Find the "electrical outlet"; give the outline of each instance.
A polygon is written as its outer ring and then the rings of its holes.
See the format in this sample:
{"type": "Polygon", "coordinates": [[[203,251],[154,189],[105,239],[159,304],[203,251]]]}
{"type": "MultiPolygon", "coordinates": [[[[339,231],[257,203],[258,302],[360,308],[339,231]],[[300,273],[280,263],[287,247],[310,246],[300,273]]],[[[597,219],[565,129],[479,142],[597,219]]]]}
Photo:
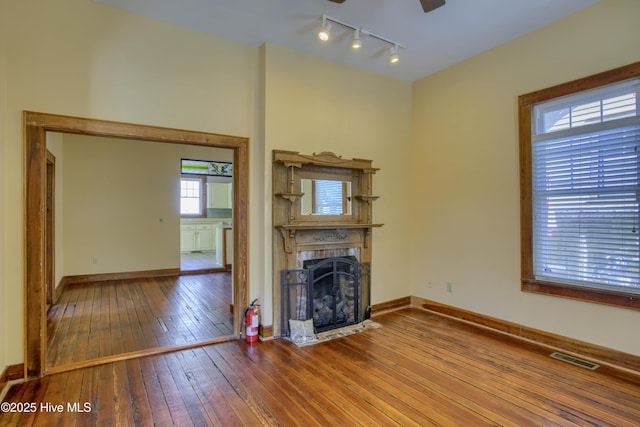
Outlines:
{"type": "Polygon", "coordinates": [[[93,264],[98,264],[98,259],[95,255],[92,260],[93,264]]]}
{"type": "Polygon", "coordinates": [[[447,282],[446,285],[447,292],[452,293],[453,291],[453,286],[451,282],[447,282]]]}
{"type": "Polygon", "coordinates": [[[432,288],[432,283],[433,282],[429,281],[427,286],[428,288],[432,288]]]}

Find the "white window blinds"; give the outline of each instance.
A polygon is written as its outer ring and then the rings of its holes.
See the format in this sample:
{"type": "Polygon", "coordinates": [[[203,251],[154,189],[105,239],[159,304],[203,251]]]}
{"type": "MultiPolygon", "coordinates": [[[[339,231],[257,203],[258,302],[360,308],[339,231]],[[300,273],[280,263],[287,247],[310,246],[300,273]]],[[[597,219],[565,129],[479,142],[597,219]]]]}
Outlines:
{"type": "Polygon", "coordinates": [[[315,180],[316,214],[323,215],[339,215],[343,214],[343,185],[342,181],[328,180],[315,180]]]}
{"type": "Polygon", "coordinates": [[[640,81],[636,79],[607,87],[536,105],[533,112],[532,160],[533,204],[534,271],[537,279],[640,293],[640,120],[637,95],[640,81]]]}

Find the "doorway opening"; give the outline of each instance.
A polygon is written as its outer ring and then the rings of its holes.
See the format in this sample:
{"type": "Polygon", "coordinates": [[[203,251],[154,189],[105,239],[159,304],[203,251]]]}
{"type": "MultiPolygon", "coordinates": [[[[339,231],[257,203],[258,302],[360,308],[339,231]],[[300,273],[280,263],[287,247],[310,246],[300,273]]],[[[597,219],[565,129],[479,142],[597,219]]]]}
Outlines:
{"type": "MultiPolygon", "coordinates": [[[[30,378],[38,377],[55,371],[47,369],[47,356],[46,352],[48,335],[47,326],[47,263],[53,265],[47,255],[47,229],[55,228],[47,225],[47,210],[41,208],[47,204],[47,136],[48,132],[109,137],[114,139],[146,141],[159,143],[230,149],[235,170],[232,178],[235,209],[232,214],[233,226],[233,254],[234,267],[231,273],[233,301],[239,306],[247,306],[248,274],[247,256],[248,246],[248,218],[238,213],[248,211],[248,138],[150,126],[30,112],[26,111],[24,115],[25,152],[26,164],[25,184],[27,189],[25,216],[26,231],[25,236],[25,287],[26,300],[25,311],[25,377],[30,378]]],[[[82,366],[96,365],[112,361],[175,350],[176,346],[170,345],[82,362],[82,366]]],[[[232,334],[209,341],[187,344],[193,346],[237,338],[240,331],[241,310],[234,310],[232,334]]],[[[162,227],[164,218],[155,216],[156,227],[162,227]]],[[[91,256],[92,264],[101,264],[102,258],[91,256]]],[[[74,369],[78,366],[66,366],[64,370],[74,369]]]]}
{"type": "Polygon", "coordinates": [[[225,256],[227,249],[226,229],[232,227],[233,221],[233,162],[219,160],[189,159],[182,158],[181,161],[180,178],[180,267],[182,272],[205,272],[226,270],[225,256]]]}

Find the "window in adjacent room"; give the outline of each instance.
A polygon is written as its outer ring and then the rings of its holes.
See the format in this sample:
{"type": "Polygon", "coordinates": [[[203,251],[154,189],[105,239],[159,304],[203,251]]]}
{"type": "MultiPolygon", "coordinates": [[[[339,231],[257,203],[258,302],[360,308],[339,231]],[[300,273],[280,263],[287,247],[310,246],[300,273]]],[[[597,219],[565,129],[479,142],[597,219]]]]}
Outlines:
{"type": "Polygon", "coordinates": [[[526,291],[549,294],[631,308],[640,310],[640,62],[626,67],[520,97],[520,129],[522,214],[522,288],[526,291]]]}
{"type": "Polygon", "coordinates": [[[183,216],[200,216],[204,215],[205,204],[204,181],[201,177],[182,177],[180,183],[181,183],[180,198],[180,214],[183,216]]]}

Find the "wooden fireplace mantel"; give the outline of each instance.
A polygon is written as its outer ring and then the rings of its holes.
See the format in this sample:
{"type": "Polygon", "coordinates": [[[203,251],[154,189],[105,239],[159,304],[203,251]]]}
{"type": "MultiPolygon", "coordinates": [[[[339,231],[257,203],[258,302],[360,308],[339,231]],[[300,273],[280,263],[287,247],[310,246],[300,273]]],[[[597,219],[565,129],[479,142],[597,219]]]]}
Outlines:
{"type": "Polygon", "coordinates": [[[337,231],[349,229],[358,229],[366,231],[363,244],[364,248],[368,248],[370,245],[371,232],[373,228],[382,227],[384,224],[342,224],[338,226],[331,226],[320,224],[315,224],[311,225],[307,224],[286,224],[284,225],[275,226],[276,229],[279,229],[283,239],[284,248],[285,252],[289,254],[293,252],[293,245],[295,238],[296,232],[300,230],[310,231],[337,231]]]}
{"type": "MultiPolygon", "coordinates": [[[[372,241],[373,229],[384,226],[373,222],[373,207],[379,196],[372,194],[372,186],[373,176],[379,169],[372,167],[372,161],[358,158],[347,159],[330,152],[307,155],[292,151],[273,150],[273,247],[273,268],[274,336],[280,336],[280,277],[281,271],[300,268],[298,255],[308,251],[343,249],[354,250],[358,255],[360,263],[370,264],[372,256],[372,241]],[[342,181],[342,200],[343,206],[340,214],[322,215],[320,210],[306,210],[310,206],[320,205],[320,198],[315,200],[316,186],[329,184],[321,181],[342,181]]],[[[363,289],[363,299],[368,301],[370,289],[363,289]]]]}

